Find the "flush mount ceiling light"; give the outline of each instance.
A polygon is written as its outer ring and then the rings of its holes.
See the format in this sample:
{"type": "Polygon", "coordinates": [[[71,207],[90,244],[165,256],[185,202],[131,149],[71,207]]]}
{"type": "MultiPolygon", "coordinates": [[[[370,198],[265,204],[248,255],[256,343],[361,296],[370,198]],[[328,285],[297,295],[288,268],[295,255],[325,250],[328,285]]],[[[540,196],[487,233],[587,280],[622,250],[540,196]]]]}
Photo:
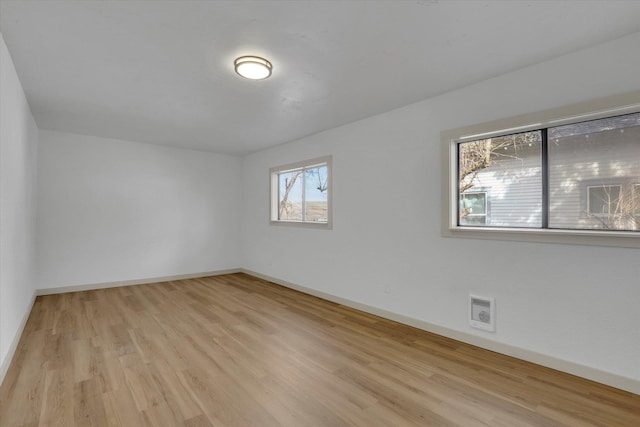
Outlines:
{"type": "Polygon", "coordinates": [[[236,73],[243,77],[248,79],[259,80],[264,79],[270,76],[272,72],[272,64],[267,60],[263,58],[255,56],[243,56],[236,59],[234,63],[236,73]]]}

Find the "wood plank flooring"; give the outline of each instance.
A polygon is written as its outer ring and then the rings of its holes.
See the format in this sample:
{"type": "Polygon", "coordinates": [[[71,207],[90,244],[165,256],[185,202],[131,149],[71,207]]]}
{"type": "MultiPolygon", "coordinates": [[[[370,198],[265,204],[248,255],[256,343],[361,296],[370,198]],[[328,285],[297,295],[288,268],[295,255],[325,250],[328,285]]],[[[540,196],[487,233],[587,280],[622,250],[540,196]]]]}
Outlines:
{"type": "Polygon", "coordinates": [[[222,276],[38,297],[27,324],[12,365],[0,389],[0,427],[25,426],[295,426],[499,426],[640,426],[640,396],[474,347],[331,303],[243,274],[222,276]]]}

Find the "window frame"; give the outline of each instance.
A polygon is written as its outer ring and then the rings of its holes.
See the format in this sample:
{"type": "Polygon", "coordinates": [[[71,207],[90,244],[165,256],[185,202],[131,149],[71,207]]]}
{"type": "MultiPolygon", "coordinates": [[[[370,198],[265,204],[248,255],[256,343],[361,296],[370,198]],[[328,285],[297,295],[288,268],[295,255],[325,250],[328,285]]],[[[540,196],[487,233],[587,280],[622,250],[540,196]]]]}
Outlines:
{"type": "Polygon", "coordinates": [[[457,169],[458,143],[510,134],[530,131],[615,116],[640,112],[640,90],[528,114],[462,127],[441,132],[442,192],[441,232],[444,237],[453,237],[518,241],[640,248],[640,231],[622,231],[566,229],[458,226],[458,173],[457,169]]]}
{"type": "MultiPolygon", "coordinates": [[[[605,214],[601,212],[597,213],[595,212],[591,212],[591,189],[601,189],[607,187],[609,188],[616,187],[618,188],[618,196],[617,200],[619,201],[622,194],[622,189],[623,185],[620,183],[609,183],[611,184],[589,185],[586,186],[586,205],[587,207],[586,211],[588,216],[598,217],[609,216],[612,214],[605,214]]],[[[609,202],[609,211],[611,207],[609,202]]]]}
{"type": "MultiPolygon", "coordinates": [[[[269,168],[269,223],[272,225],[278,225],[327,229],[332,229],[332,156],[328,155],[311,159],[269,168]],[[278,178],[279,174],[299,170],[310,169],[326,165],[327,171],[327,222],[296,220],[283,220],[279,219],[279,182],[278,178]]],[[[304,205],[304,187],[303,189],[303,207],[304,205]]]]}
{"type": "MultiPolygon", "coordinates": [[[[464,198],[464,196],[481,194],[484,195],[484,214],[467,214],[467,217],[474,217],[478,218],[480,217],[484,217],[485,223],[489,217],[489,197],[487,189],[483,187],[479,187],[476,191],[471,191],[463,193],[459,193],[460,199],[464,198]]],[[[469,225],[461,225],[465,227],[469,227],[469,225]]]]}

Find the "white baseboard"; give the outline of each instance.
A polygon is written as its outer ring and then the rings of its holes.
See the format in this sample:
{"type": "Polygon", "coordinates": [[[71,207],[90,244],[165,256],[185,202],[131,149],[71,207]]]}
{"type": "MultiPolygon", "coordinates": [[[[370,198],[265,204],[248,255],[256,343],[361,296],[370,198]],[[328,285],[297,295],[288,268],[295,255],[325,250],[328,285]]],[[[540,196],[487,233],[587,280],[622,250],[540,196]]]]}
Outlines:
{"type": "Polygon", "coordinates": [[[238,268],[230,269],[204,272],[178,275],[157,277],[122,281],[108,282],[104,282],[89,284],[67,286],[52,288],[43,288],[36,291],[38,296],[92,290],[103,289],[117,287],[138,285],[188,279],[205,277],[236,273],[242,270],[238,268]]]}
{"type": "Polygon", "coordinates": [[[29,317],[33,308],[34,303],[37,296],[35,290],[32,295],[30,304],[29,304],[27,309],[23,315],[22,319],[16,332],[13,338],[10,346],[6,355],[4,359],[0,365],[0,385],[2,384],[14,357],[20,340],[29,317]]]}
{"type": "Polygon", "coordinates": [[[544,354],[459,331],[375,307],[326,293],[245,269],[240,269],[241,272],[302,292],[384,318],[469,344],[482,348],[574,375],[623,390],[636,394],[640,394],[640,381],[544,354]]]}

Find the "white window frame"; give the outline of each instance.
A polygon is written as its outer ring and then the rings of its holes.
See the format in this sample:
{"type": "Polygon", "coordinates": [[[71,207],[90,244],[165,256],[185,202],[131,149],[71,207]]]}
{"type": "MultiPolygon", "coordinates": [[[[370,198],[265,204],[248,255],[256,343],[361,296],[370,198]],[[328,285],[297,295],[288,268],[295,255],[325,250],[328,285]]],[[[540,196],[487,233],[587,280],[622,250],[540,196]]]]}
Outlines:
{"type": "Polygon", "coordinates": [[[460,194],[461,199],[465,196],[470,195],[484,194],[484,214],[467,214],[468,217],[484,217],[485,219],[485,224],[486,224],[488,216],[488,192],[485,190],[481,190],[477,191],[468,191],[460,194]]]}
{"type": "Polygon", "coordinates": [[[632,231],[583,230],[510,228],[458,226],[458,205],[457,147],[460,142],[465,142],[513,133],[525,132],[547,127],[552,127],[620,115],[640,112],[640,91],[632,92],[514,117],[443,131],[441,135],[442,193],[442,220],[441,229],[443,237],[453,237],[550,243],[557,243],[640,248],[640,232],[632,231]]]}
{"type": "Polygon", "coordinates": [[[591,202],[590,200],[591,196],[591,189],[601,189],[605,187],[609,187],[610,188],[614,187],[618,187],[619,198],[622,197],[622,184],[603,184],[601,185],[589,185],[586,187],[587,193],[586,205],[587,207],[587,214],[590,216],[609,216],[611,215],[610,211],[608,214],[604,214],[601,212],[590,212],[591,202]]]}
{"type": "Polygon", "coordinates": [[[279,225],[328,229],[332,229],[332,156],[331,155],[320,157],[294,163],[273,167],[269,169],[269,186],[270,201],[269,212],[270,224],[275,225],[279,225]],[[298,170],[309,169],[321,166],[326,166],[327,170],[327,222],[296,220],[283,220],[279,219],[279,187],[278,178],[279,174],[298,170]]]}

